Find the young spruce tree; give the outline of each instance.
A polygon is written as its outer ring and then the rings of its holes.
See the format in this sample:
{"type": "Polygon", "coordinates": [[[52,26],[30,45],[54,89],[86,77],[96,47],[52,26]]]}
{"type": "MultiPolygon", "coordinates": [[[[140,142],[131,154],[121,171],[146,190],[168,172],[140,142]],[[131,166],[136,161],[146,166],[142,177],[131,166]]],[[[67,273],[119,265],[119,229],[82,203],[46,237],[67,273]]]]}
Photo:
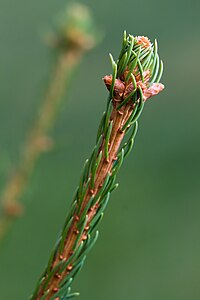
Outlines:
{"type": "Polygon", "coordinates": [[[55,247],[51,255],[47,266],[38,283],[34,293],[31,297],[32,300],[64,300],[72,298],[79,294],[70,292],[70,287],[74,277],[83,265],[87,254],[97,240],[98,234],[96,230],[97,225],[101,219],[112,192],[119,185],[115,183],[117,174],[125,158],[130,152],[133,145],[138,126],[138,119],[142,112],[147,99],[157,94],[165,87],[159,82],[162,75],[163,65],[158,56],[158,49],[156,41],[152,44],[147,37],[127,35],[125,33],[123,39],[122,50],[116,63],[110,54],[113,71],[113,74],[104,77],[103,79],[106,86],[109,91],[109,95],[105,111],[101,120],[96,139],[96,144],[89,159],[86,160],[80,181],[69,213],[55,247]],[[125,136],[127,140],[123,143],[125,136]]]}

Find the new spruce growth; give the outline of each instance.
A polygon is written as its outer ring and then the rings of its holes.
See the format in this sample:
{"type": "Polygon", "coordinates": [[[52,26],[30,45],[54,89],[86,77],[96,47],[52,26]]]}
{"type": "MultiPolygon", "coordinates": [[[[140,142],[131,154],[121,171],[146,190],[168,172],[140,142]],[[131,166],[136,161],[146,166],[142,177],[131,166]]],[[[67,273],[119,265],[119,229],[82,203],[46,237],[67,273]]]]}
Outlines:
{"type": "Polygon", "coordinates": [[[74,277],[83,265],[87,254],[97,240],[98,234],[96,228],[102,217],[112,191],[117,188],[116,179],[117,174],[125,158],[131,152],[138,126],[138,119],[142,112],[147,99],[157,94],[165,87],[159,82],[162,75],[163,65],[159,58],[157,51],[158,49],[156,41],[152,44],[147,37],[127,35],[125,33],[123,39],[122,50],[116,63],[110,54],[113,72],[113,74],[105,76],[103,79],[106,86],[109,91],[109,96],[105,111],[101,120],[97,135],[96,144],[89,159],[86,160],[78,188],[69,213],[64,225],[60,236],[54,249],[44,272],[31,299],[59,300],[70,299],[79,293],[70,293],[70,287],[74,277]],[[126,135],[126,141],[124,141],[126,135]]]}

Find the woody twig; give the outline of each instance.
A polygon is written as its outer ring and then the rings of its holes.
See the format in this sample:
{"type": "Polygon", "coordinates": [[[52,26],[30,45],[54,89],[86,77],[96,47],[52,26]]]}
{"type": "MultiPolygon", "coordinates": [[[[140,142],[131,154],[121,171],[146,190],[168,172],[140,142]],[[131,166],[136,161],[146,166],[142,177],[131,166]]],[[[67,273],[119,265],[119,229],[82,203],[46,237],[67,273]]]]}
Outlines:
{"type": "Polygon", "coordinates": [[[103,79],[106,86],[109,91],[109,99],[98,130],[96,144],[90,158],[86,161],[76,194],[70,211],[63,228],[61,234],[49,260],[46,268],[39,281],[36,289],[31,298],[33,300],[54,300],[69,299],[77,295],[77,293],[71,293],[71,284],[74,277],[83,265],[87,254],[96,241],[98,236],[98,231],[94,232],[96,227],[103,216],[104,211],[113,190],[117,188],[116,177],[125,157],[129,154],[133,145],[138,125],[137,121],[142,112],[147,99],[159,93],[164,88],[163,84],[159,83],[162,73],[163,67],[157,52],[157,42],[151,43],[147,37],[127,35],[124,34],[122,50],[116,63],[110,55],[114,74],[105,76],[103,79]],[[123,143],[125,138],[128,139],[123,143]]]}

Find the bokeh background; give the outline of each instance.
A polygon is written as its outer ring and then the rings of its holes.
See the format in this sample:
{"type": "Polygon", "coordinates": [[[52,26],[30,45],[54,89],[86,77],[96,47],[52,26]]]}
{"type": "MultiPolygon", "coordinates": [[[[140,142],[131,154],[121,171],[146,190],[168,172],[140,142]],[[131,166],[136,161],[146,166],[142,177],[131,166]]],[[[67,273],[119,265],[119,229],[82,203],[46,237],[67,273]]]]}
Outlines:
{"type": "MultiPolygon", "coordinates": [[[[163,93],[149,101],[140,120],[139,130],[133,151],[122,167],[118,179],[120,186],[113,194],[100,227],[100,238],[88,257],[84,268],[74,282],[73,289],[81,292],[80,300],[120,299],[155,300],[200,300],[200,184],[199,180],[200,164],[200,103],[199,99],[200,41],[200,23],[199,18],[200,4],[199,0],[171,0],[167,1],[149,0],[97,1],[87,0],[80,2],[88,5],[93,12],[96,23],[105,35],[101,43],[91,52],[87,54],[77,73],[69,96],[64,103],[55,127],[52,132],[55,143],[53,150],[40,158],[27,190],[22,199],[26,209],[25,215],[16,222],[0,247],[0,299],[9,300],[26,300],[34,288],[35,284],[47,261],[48,256],[63,222],[79,178],[80,171],[94,144],[96,131],[106,100],[107,92],[100,78],[111,72],[108,55],[111,51],[116,59],[120,49],[123,29],[135,35],[147,35],[152,39],[157,38],[160,46],[160,55],[164,61],[165,69],[162,81],[166,87],[163,93]]],[[[42,42],[42,36],[51,26],[52,20],[65,6],[67,1],[39,0],[0,0],[0,161],[0,189],[2,190],[12,168],[18,161],[20,152],[28,129],[31,125],[45,91],[52,68],[52,51],[42,42]]]]}

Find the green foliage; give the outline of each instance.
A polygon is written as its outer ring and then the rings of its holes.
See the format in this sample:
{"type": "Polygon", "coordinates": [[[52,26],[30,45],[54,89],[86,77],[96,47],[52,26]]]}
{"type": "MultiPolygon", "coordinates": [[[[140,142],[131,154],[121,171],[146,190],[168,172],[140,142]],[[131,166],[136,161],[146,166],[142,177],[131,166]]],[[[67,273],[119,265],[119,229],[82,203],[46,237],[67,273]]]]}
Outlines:
{"type": "Polygon", "coordinates": [[[60,299],[70,299],[78,295],[78,293],[71,294],[71,284],[75,276],[81,269],[85,261],[87,254],[96,242],[98,235],[97,226],[102,219],[105,210],[110,198],[110,194],[119,186],[116,183],[116,176],[125,158],[130,152],[133,146],[138,127],[138,119],[142,112],[145,103],[143,95],[142,84],[146,84],[146,89],[159,80],[162,73],[162,69],[157,52],[157,43],[147,45],[138,43],[138,38],[124,33],[122,50],[116,63],[110,54],[113,73],[108,102],[106,110],[103,115],[97,134],[97,142],[89,159],[86,160],[78,187],[70,211],[44,273],[40,279],[36,289],[30,299],[39,299],[38,296],[42,291],[43,295],[41,299],[45,299],[49,293],[49,285],[53,276],[61,276],[69,265],[73,265],[73,267],[64,278],[59,282],[58,287],[54,294],[50,299],[55,299],[61,297],[60,299]],[[95,182],[96,174],[104,152],[105,158],[109,160],[109,144],[110,138],[113,128],[113,123],[111,116],[113,107],[112,102],[116,95],[116,79],[121,80],[127,85],[132,83],[133,89],[117,107],[118,111],[128,103],[133,106],[133,110],[126,122],[121,129],[122,133],[127,136],[126,142],[120,148],[110,170],[107,174],[101,187],[96,194],[92,194],[84,208],[83,202],[88,191],[93,189],[95,182]],[[77,234],[72,253],[70,257],[66,260],[61,260],[58,264],[53,264],[56,257],[62,256],[66,240],[74,221],[74,216],[80,216],[77,222],[77,234]],[[88,223],[88,213],[98,202],[98,207],[95,215],[89,223],[86,239],[81,239],[88,223]],[[145,80],[145,71],[150,70],[149,80],[145,80]]]}

